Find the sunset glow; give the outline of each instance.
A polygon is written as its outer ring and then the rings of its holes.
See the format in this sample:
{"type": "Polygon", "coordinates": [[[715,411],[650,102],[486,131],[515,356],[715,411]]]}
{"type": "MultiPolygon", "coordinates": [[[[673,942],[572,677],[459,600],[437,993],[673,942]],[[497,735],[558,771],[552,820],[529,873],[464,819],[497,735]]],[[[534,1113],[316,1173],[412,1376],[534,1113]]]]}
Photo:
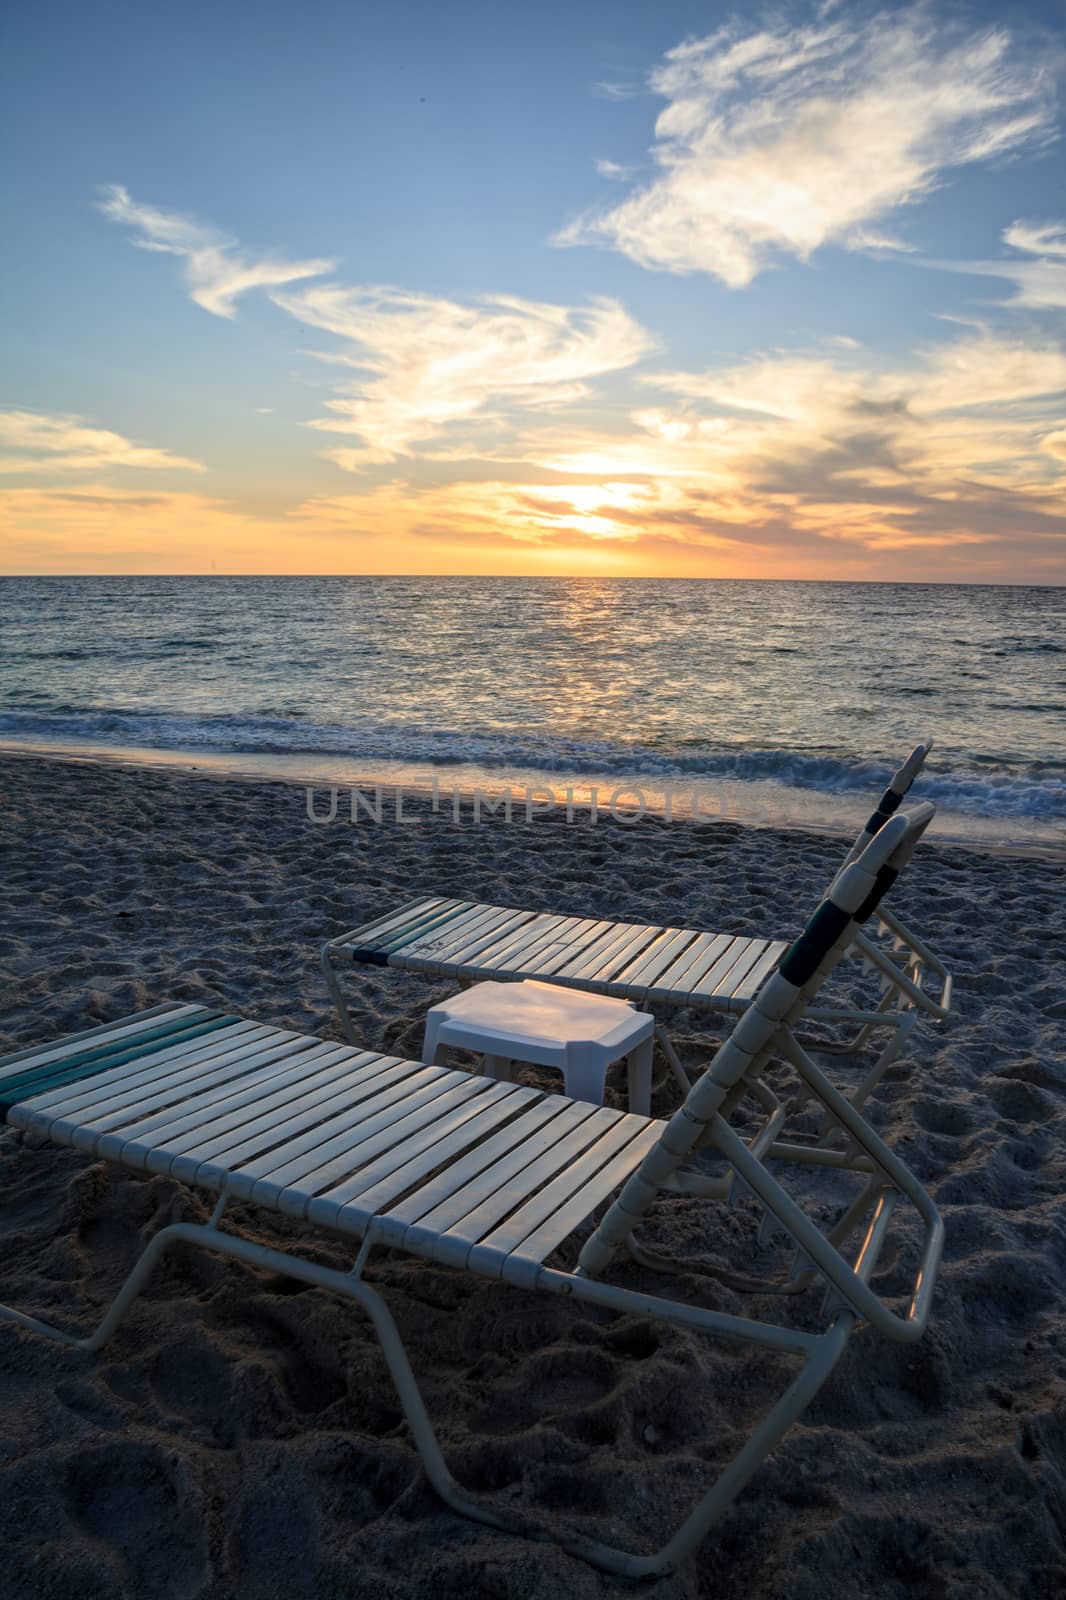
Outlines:
{"type": "Polygon", "coordinates": [[[1054,38],[1039,7],[1004,29],[984,13],[824,6],[762,16],[604,8],[520,18],[474,39],[484,14],[466,9],[446,39],[438,20],[337,13],[330,42],[311,24],[284,48],[289,126],[279,129],[272,86],[283,53],[272,27],[251,45],[225,20],[211,43],[225,69],[204,80],[195,134],[182,101],[194,30],[168,40],[151,17],[124,18],[125,50],[174,47],[150,101],[124,71],[116,15],[95,34],[73,9],[62,31],[27,10],[15,24],[22,57],[44,61],[61,33],[64,71],[12,82],[7,98],[25,108],[26,173],[39,192],[4,266],[12,324],[0,422],[0,570],[10,573],[525,573],[1061,581],[1066,520],[1066,250],[1054,38]],[[234,139],[228,74],[240,85],[241,135],[234,139]],[[529,67],[516,87],[505,64],[517,56],[529,67]],[[152,137],[120,136],[137,119],[152,137]]]}

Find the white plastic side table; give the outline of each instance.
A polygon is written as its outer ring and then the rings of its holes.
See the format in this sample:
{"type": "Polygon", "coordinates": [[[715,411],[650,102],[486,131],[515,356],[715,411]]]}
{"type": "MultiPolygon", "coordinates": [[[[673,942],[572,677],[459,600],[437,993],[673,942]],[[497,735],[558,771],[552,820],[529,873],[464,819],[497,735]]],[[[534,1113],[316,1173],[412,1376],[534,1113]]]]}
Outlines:
{"type": "Polygon", "coordinates": [[[625,1057],[627,1063],[629,1110],[649,1116],[655,1018],[635,1010],[630,1002],[530,980],[506,983],[491,981],[479,983],[428,1010],[423,1051],[424,1062],[435,1064],[443,1048],[463,1048],[483,1054],[486,1074],[509,1080],[515,1061],[561,1070],[567,1096],[602,1105],[608,1068],[625,1057]]]}

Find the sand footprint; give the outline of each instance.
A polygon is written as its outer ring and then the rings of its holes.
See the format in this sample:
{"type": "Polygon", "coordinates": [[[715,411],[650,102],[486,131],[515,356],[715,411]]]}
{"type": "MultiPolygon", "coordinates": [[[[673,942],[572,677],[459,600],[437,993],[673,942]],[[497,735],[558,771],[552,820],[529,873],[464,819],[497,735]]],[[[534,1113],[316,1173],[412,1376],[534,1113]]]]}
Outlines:
{"type": "Polygon", "coordinates": [[[153,1600],[191,1600],[202,1592],[211,1574],[202,1512],[182,1467],[155,1445],[119,1442],[81,1451],[67,1463],[66,1508],[74,1523],[111,1553],[122,1576],[125,1593],[153,1596],[153,1600]]]}

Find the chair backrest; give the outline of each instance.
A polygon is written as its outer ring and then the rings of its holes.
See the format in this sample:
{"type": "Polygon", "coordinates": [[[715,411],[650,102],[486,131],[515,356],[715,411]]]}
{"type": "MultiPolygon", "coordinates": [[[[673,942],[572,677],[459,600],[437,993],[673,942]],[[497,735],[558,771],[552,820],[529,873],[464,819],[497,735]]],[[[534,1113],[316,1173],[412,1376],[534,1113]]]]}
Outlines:
{"type": "Polygon", "coordinates": [[[933,745],[933,740],[916,745],[903,763],[892,776],[876,807],[857,837],[846,858],[848,862],[857,859],[870,841],[896,812],[920,771],[933,745]]]}
{"type": "Polygon", "coordinates": [[[799,938],[794,941],[684,1100],[585,1246],[581,1256],[582,1269],[599,1272],[639,1218],[649,1209],[660,1187],[693,1152],[705,1128],[741,1080],[754,1081],[770,1059],[779,1030],[798,1021],[863,924],[874,912],[909,860],[916,845],[935,814],[935,805],[926,803],[883,823],[856,859],[845,862],[799,938]]]}

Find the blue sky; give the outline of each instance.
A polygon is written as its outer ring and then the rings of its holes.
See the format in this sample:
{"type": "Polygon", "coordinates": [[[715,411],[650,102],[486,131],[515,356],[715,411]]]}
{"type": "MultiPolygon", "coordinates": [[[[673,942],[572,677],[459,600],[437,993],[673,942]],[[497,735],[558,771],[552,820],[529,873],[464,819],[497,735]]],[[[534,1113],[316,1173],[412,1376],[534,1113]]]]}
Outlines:
{"type": "Polygon", "coordinates": [[[1066,472],[1066,193],[1061,140],[1065,30],[1060,6],[994,7],[779,7],[764,13],[708,5],[198,6],[43,5],[6,23],[0,91],[18,157],[3,177],[5,215],[16,220],[1,267],[6,361],[0,400],[0,510],[12,571],[591,571],[1062,581],[1066,472]]]}

